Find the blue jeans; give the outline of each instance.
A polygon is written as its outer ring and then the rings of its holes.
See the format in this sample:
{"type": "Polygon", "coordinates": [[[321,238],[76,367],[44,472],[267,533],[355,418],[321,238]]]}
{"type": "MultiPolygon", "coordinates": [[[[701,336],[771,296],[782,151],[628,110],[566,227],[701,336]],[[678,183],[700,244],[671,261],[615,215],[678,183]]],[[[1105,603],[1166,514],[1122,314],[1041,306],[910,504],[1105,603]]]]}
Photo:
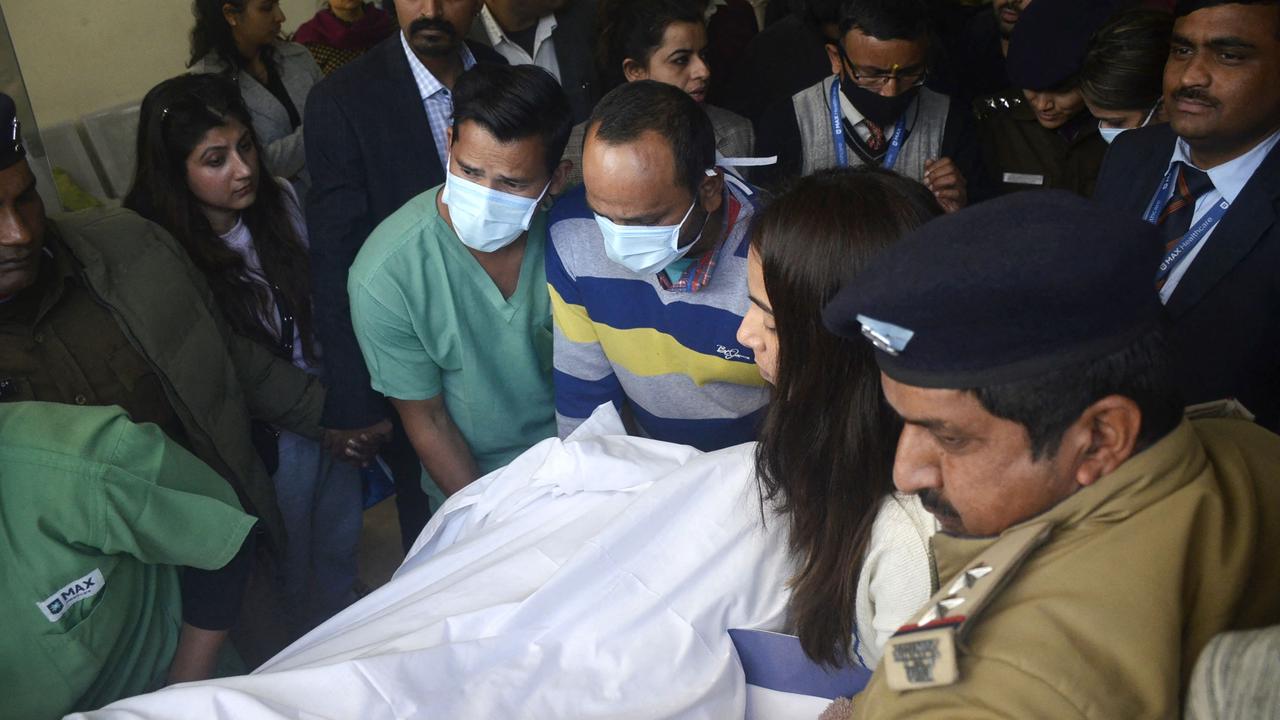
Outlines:
{"type": "Polygon", "coordinates": [[[279,467],[273,479],[287,534],[287,543],[279,574],[286,606],[294,621],[293,631],[300,633],[311,629],[347,606],[355,599],[353,588],[356,579],[357,549],[362,523],[361,480],[357,468],[332,461],[320,443],[285,431],[279,437],[279,467]]]}

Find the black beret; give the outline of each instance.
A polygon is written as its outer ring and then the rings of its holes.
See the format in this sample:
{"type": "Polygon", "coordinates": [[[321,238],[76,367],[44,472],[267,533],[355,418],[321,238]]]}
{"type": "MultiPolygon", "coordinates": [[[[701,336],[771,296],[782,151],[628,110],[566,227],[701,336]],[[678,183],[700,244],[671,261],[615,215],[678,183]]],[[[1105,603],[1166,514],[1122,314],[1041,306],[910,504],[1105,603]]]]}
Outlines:
{"type": "Polygon", "coordinates": [[[16,105],[10,96],[0,92],[0,170],[6,169],[25,157],[25,151],[22,145],[20,133],[20,127],[16,113],[16,105]]]}
{"type": "Polygon", "coordinates": [[[1010,40],[1006,63],[1007,71],[1014,88],[1040,91],[1056,88],[1079,73],[1091,38],[1104,24],[1119,4],[1118,0],[1034,0],[1021,12],[1010,40]]]}
{"type": "Polygon", "coordinates": [[[879,368],[895,380],[918,387],[968,389],[1024,380],[1116,352],[1159,325],[1164,311],[1155,288],[1155,274],[1164,247],[1157,228],[1132,215],[1112,210],[1065,191],[1017,192],[929,222],[874,259],[865,270],[844,285],[824,310],[824,322],[832,332],[845,337],[865,336],[876,348],[879,368]]]}

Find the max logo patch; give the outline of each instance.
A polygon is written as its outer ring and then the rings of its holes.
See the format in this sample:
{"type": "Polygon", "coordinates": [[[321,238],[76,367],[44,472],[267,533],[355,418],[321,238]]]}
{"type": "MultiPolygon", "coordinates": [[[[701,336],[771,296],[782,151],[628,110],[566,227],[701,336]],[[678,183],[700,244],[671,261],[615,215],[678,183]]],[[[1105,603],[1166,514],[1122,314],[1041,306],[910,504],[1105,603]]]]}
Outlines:
{"type": "Polygon", "coordinates": [[[98,594],[105,585],[105,579],[100,569],[94,569],[92,572],[68,584],[44,600],[37,604],[41,611],[50,622],[58,622],[67,611],[77,603],[98,594]]]}

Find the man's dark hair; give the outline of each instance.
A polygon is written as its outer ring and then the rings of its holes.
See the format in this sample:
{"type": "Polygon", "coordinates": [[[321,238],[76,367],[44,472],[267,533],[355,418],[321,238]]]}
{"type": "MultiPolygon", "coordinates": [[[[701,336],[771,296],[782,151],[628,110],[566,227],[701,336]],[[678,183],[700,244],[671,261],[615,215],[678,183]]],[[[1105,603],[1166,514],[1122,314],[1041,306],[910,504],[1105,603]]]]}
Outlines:
{"type": "Polygon", "coordinates": [[[1181,17],[1199,10],[1218,6],[1231,4],[1254,5],[1265,5],[1280,6],[1280,0],[1176,0],[1174,10],[1174,17],[1181,17]]]}
{"type": "Polygon", "coordinates": [[[598,139],[613,146],[635,141],[645,132],[653,131],[669,143],[675,160],[676,181],[695,195],[704,171],[715,164],[716,141],[713,126],[705,111],[684,91],[674,86],[648,79],[624,84],[609,92],[596,106],[588,122],[588,133],[593,129],[598,139]]]}
{"type": "Polygon", "coordinates": [[[475,122],[504,143],[536,136],[543,140],[544,160],[548,173],[552,173],[560,162],[573,124],[572,113],[567,96],[555,78],[543,69],[533,65],[516,65],[478,64],[460,76],[453,90],[453,131],[456,137],[460,125],[466,121],[475,122]]]}
{"type": "Polygon", "coordinates": [[[841,22],[844,0],[808,0],[802,2],[802,17],[817,28],[828,24],[837,25],[841,22]]]}
{"type": "Polygon", "coordinates": [[[839,26],[841,37],[856,27],[865,34],[880,40],[917,40],[927,38],[930,29],[928,8],[924,0],[847,0],[843,5],[839,26]]]}
{"type": "Polygon", "coordinates": [[[1141,412],[1141,426],[1134,452],[1139,452],[1153,444],[1176,427],[1183,415],[1183,404],[1174,375],[1171,352],[1165,329],[1157,328],[1125,347],[1106,356],[1061,369],[1041,377],[971,390],[983,407],[993,415],[1023,425],[1028,432],[1033,458],[1037,460],[1056,455],[1065,432],[1092,405],[1107,396],[1118,395],[1134,400],[1141,412]]]}

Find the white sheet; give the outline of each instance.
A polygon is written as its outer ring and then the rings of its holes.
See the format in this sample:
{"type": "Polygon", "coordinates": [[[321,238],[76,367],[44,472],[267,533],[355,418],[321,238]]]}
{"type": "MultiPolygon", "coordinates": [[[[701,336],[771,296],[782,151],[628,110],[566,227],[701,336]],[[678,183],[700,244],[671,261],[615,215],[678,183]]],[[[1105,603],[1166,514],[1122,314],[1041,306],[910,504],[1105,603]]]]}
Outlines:
{"type": "Polygon", "coordinates": [[[688,447],[629,437],[611,406],[604,406],[566,441],[547,440],[450,499],[429,524],[392,581],[298,641],[249,676],[182,685],[123,701],[77,718],[223,718],[272,720],[291,718],[743,718],[747,689],[726,628],[776,628],[782,624],[791,570],[779,521],[763,523],[751,469],[753,444],[705,454],[688,447]]]}

